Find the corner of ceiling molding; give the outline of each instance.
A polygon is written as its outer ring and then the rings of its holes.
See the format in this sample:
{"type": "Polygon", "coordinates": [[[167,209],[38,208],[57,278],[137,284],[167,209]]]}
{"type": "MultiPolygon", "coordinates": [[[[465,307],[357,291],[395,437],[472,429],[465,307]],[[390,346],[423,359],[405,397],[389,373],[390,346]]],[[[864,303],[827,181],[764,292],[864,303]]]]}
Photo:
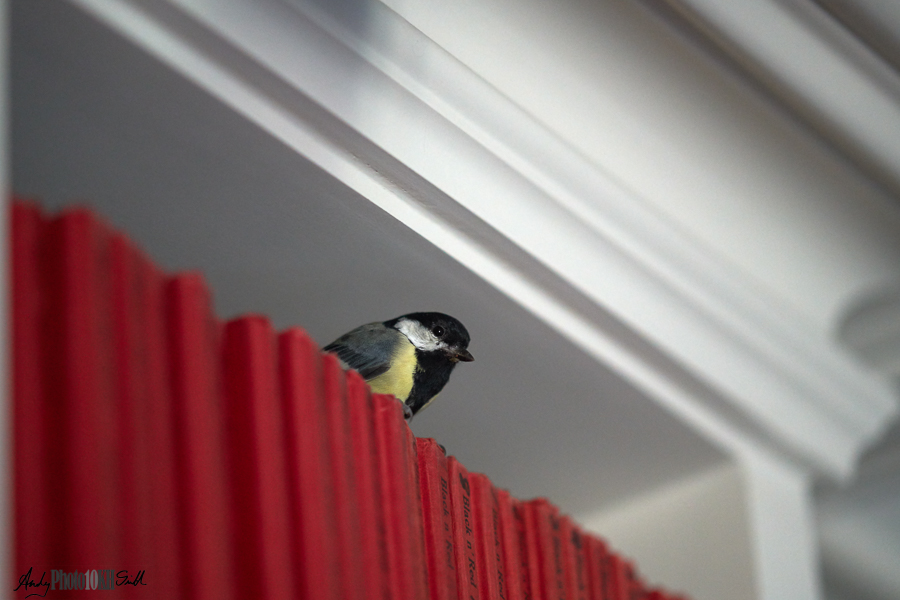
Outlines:
{"type": "Polygon", "coordinates": [[[819,3],[802,0],[761,0],[739,3],[725,3],[714,0],[667,0],[666,4],[763,85],[767,92],[798,119],[829,140],[847,159],[890,190],[896,192],[900,183],[900,164],[897,141],[900,128],[900,80],[895,69],[842,24],[819,3]],[[853,94],[835,94],[834,89],[853,89],[853,94]],[[773,43],[772,34],[778,32],[779,44],[773,43]]]}
{"type": "Polygon", "coordinates": [[[898,284],[875,291],[856,301],[844,314],[840,321],[838,329],[838,338],[845,347],[865,364],[885,376],[896,379],[900,377],[900,282],[898,284]]]}

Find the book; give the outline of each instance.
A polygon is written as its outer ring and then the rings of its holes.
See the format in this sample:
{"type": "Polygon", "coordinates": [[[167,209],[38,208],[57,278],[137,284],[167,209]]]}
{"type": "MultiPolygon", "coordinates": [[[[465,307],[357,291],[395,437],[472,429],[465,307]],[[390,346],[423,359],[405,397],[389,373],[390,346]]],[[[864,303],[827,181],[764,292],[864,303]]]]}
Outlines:
{"type": "Polygon", "coordinates": [[[584,549],[584,535],[568,516],[562,516],[560,520],[560,536],[562,541],[565,587],[565,595],[568,600],[589,600],[587,568],[584,549]]]}
{"type": "Polygon", "coordinates": [[[405,491],[409,502],[410,535],[411,555],[411,572],[413,593],[415,598],[426,598],[428,594],[428,577],[425,553],[424,524],[421,490],[419,478],[416,438],[404,417],[401,428],[404,441],[402,456],[406,483],[405,491]]]}
{"type": "Polygon", "coordinates": [[[337,358],[334,354],[324,354],[321,359],[323,388],[328,429],[328,441],[332,472],[331,477],[337,514],[336,535],[338,542],[338,560],[340,575],[341,597],[347,600],[360,600],[366,597],[368,589],[364,578],[363,557],[359,543],[361,532],[357,499],[358,495],[355,475],[355,467],[344,375],[337,358]]]}
{"type": "Polygon", "coordinates": [[[625,561],[626,596],[630,600],[644,600],[647,593],[646,585],[643,579],[640,575],[635,565],[632,561],[625,561]]]}
{"type": "Polygon", "coordinates": [[[56,536],[50,527],[51,517],[50,447],[48,383],[44,324],[48,317],[44,244],[46,225],[45,219],[38,205],[17,200],[12,203],[10,218],[11,256],[12,266],[10,275],[12,288],[10,332],[12,336],[12,439],[15,450],[13,454],[13,529],[15,540],[14,564],[16,578],[25,576],[34,582],[50,580],[50,572],[54,567],[51,547],[56,536]]]}
{"type": "Polygon", "coordinates": [[[135,259],[135,303],[132,319],[135,323],[136,361],[142,364],[141,374],[133,384],[142,390],[140,397],[145,406],[141,412],[144,420],[135,422],[135,429],[145,429],[146,451],[138,461],[136,476],[145,480],[148,485],[140,492],[148,494],[146,501],[149,506],[149,537],[150,561],[147,565],[137,564],[129,569],[130,574],[143,569],[148,573],[147,587],[129,586],[132,590],[142,589],[144,597],[178,597],[183,587],[181,567],[181,533],[178,518],[178,496],[173,401],[167,349],[167,335],[165,305],[165,276],[143,253],[132,247],[135,259]],[[151,588],[149,574],[153,576],[151,588]]]}
{"type": "Polygon", "coordinates": [[[450,489],[452,520],[453,542],[457,576],[457,587],[460,600],[480,600],[480,574],[478,570],[474,518],[472,507],[471,485],[468,470],[452,455],[448,460],[448,470],[450,481],[450,489]]]}
{"type": "Polygon", "coordinates": [[[613,597],[610,587],[609,575],[607,567],[608,562],[607,558],[608,550],[604,541],[596,537],[587,535],[582,538],[585,558],[589,596],[592,600],[608,600],[613,597]]]}
{"type": "Polygon", "coordinates": [[[424,539],[425,543],[430,595],[431,600],[457,600],[457,577],[453,547],[448,461],[444,451],[434,439],[420,437],[417,441],[417,452],[423,511],[424,539]]]}
{"type": "Polygon", "coordinates": [[[240,598],[281,599],[294,598],[293,564],[289,536],[289,515],[283,435],[278,384],[274,333],[267,319],[257,316],[246,316],[228,322],[224,327],[222,347],[222,362],[228,457],[236,562],[243,567],[237,571],[236,593],[240,598]]]}
{"type": "Polygon", "coordinates": [[[378,484],[378,472],[377,451],[373,423],[374,416],[371,396],[367,384],[356,371],[350,370],[344,375],[350,425],[350,438],[353,452],[356,501],[360,526],[358,543],[361,556],[362,577],[366,584],[366,597],[381,600],[390,598],[386,574],[389,568],[386,554],[383,550],[386,536],[382,505],[381,490],[378,484]]]}
{"type": "Polygon", "coordinates": [[[476,550],[482,600],[507,600],[507,590],[505,564],[503,557],[502,542],[500,535],[500,523],[499,508],[493,484],[484,474],[472,473],[469,478],[472,494],[473,511],[475,524],[476,550]]]}
{"type": "Polygon", "coordinates": [[[372,398],[376,441],[378,448],[379,482],[382,493],[384,517],[386,526],[385,547],[389,567],[388,580],[391,598],[399,600],[419,600],[428,597],[424,539],[422,534],[421,501],[418,491],[414,437],[406,424],[400,402],[392,396],[374,394],[372,398]]]}
{"type": "MultiPolygon", "coordinates": [[[[84,208],[64,212],[50,221],[46,231],[45,262],[47,317],[44,330],[46,347],[44,376],[48,391],[46,407],[51,417],[46,456],[50,467],[50,496],[55,501],[49,524],[55,537],[51,547],[53,564],[76,571],[91,569],[93,565],[121,564],[119,525],[122,517],[118,488],[118,458],[114,385],[114,351],[110,262],[110,230],[84,208]]],[[[71,591],[72,597],[89,597],[90,590],[71,591]]]]}
{"type": "MultiPolygon", "coordinates": [[[[148,570],[153,574],[153,594],[173,595],[176,589],[172,585],[173,577],[177,577],[177,568],[170,572],[164,562],[157,563],[154,533],[151,488],[156,482],[150,476],[153,464],[166,462],[173,467],[172,449],[152,447],[149,436],[154,425],[148,419],[152,410],[149,383],[155,374],[150,373],[148,333],[143,326],[149,322],[142,305],[148,290],[140,256],[123,235],[116,233],[111,236],[109,270],[111,281],[113,362],[112,379],[115,400],[120,512],[120,519],[130,527],[118,530],[121,562],[116,568],[133,574],[148,570]]],[[[118,591],[125,598],[147,597],[147,586],[126,586],[118,591]]],[[[170,509],[174,507],[174,487],[170,487],[172,495],[170,509]]],[[[169,540],[177,548],[177,537],[169,540]]],[[[158,401],[167,399],[152,398],[158,401]]]]}
{"type": "Polygon", "coordinates": [[[537,498],[526,503],[526,524],[530,545],[529,552],[537,554],[536,561],[529,565],[535,572],[537,583],[533,590],[539,589],[541,598],[549,600],[565,600],[566,596],[563,557],[562,539],[558,509],[544,498],[537,498]]]}
{"type": "Polygon", "coordinates": [[[631,600],[631,592],[632,585],[629,571],[630,567],[627,561],[617,554],[612,552],[608,552],[606,558],[606,565],[608,581],[608,592],[610,600],[631,600]]]}
{"type": "Polygon", "coordinates": [[[166,311],[175,432],[179,509],[179,521],[182,525],[181,576],[186,597],[207,600],[234,599],[236,589],[234,551],[224,443],[224,411],[221,400],[220,326],[212,316],[208,291],[202,278],[196,274],[183,274],[168,280],[166,287],[166,311]]]}
{"type": "Polygon", "coordinates": [[[337,512],[334,489],[331,483],[332,461],[328,440],[328,424],[318,348],[304,331],[295,327],[284,332],[278,337],[280,379],[285,437],[290,505],[294,508],[291,526],[291,534],[298,595],[306,600],[337,600],[341,595],[338,543],[334,534],[337,530],[337,512]]]}
{"type": "Polygon", "coordinates": [[[513,499],[512,503],[514,522],[519,543],[518,544],[520,555],[519,577],[523,598],[529,600],[541,598],[539,574],[540,570],[539,553],[537,547],[537,538],[534,531],[533,520],[529,516],[529,512],[527,504],[521,501],[513,499]]]}
{"type": "Polygon", "coordinates": [[[506,595],[507,600],[525,600],[528,596],[523,589],[523,576],[524,570],[522,537],[523,531],[516,513],[516,507],[518,503],[507,490],[499,489],[496,492],[499,517],[499,535],[503,550],[502,554],[505,573],[506,595]]]}

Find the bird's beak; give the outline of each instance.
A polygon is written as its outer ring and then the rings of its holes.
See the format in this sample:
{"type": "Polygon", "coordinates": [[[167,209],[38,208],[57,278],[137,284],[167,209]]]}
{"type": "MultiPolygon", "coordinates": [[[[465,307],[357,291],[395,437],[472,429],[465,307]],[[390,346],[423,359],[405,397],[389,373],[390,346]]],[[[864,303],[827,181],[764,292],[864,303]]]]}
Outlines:
{"type": "Polygon", "coordinates": [[[471,362],[475,360],[471,353],[466,350],[462,350],[458,352],[452,357],[456,360],[454,361],[471,362]]]}

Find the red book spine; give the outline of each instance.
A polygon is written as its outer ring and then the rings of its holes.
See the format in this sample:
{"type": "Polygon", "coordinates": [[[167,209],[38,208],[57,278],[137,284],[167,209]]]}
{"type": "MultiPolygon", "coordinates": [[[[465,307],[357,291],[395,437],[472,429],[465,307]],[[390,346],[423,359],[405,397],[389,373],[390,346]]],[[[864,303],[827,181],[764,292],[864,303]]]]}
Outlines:
{"type": "Polygon", "coordinates": [[[457,585],[460,600],[478,600],[480,596],[479,586],[480,582],[477,560],[474,516],[469,472],[454,456],[448,458],[448,467],[450,482],[453,540],[457,575],[457,585]]]}
{"type": "Polygon", "coordinates": [[[525,600],[526,596],[523,590],[523,581],[525,565],[523,556],[520,533],[521,529],[515,510],[516,501],[507,490],[500,489],[496,491],[498,504],[500,537],[503,549],[502,555],[506,578],[507,600],[525,600]]]}
{"type": "Polygon", "coordinates": [[[422,540],[421,519],[416,513],[422,509],[417,499],[418,492],[414,489],[416,464],[411,434],[404,420],[401,405],[393,396],[372,395],[376,440],[378,448],[379,474],[386,528],[386,545],[389,576],[390,598],[400,600],[422,600],[427,597],[427,582],[424,570],[424,544],[422,540]]]}
{"type": "Polygon", "coordinates": [[[627,562],[619,556],[612,552],[607,553],[608,590],[610,600],[630,600],[631,591],[630,586],[629,566],[627,562]]]}
{"type": "Polygon", "coordinates": [[[569,517],[565,516],[560,519],[560,531],[562,541],[566,596],[567,600],[589,600],[585,556],[583,550],[583,535],[569,517]]]}
{"type": "Polygon", "coordinates": [[[15,569],[16,580],[30,572],[29,582],[50,582],[51,569],[57,568],[51,555],[51,544],[58,543],[58,532],[51,534],[50,475],[48,469],[51,445],[48,428],[47,374],[44,361],[47,350],[42,339],[47,313],[43,276],[45,272],[43,242],[46,226],[38,206],[13,201],[11,215],[12,301],[11,306],[13,404],[13,437],[15,569]]]}
{"type": "MultiPolygon", "coordinates": [[[[55,544],[59,550],[54,565],[65,571],[95,569],[102,565],[119,564],[117,528],[121,522],[116,485],[118,457],[113,382],[112,298],[109,271],[109,232],[85,210],[76,210],[62,215],[50,223],[48,232],[49,326],[45,331],[49,354],[45,372],[50,388],[50,411],[56,415],[55,442],[47,457],[58,465],[51,497],[63,499],[58,510],[54,511],[53,533],[63,542],[55,544]]],[[[72,597],[85,597],[90,591],[74,592],[72,597]]]]}
{"type": "Polygon", "coordinates": [[[647,593],[646,587],[635,566],[632,562],[626,560],[626,572],[627,592],[629,600],[644,600],[647,593]]]}
{"type": "Polygon", "coordinates": [[[336,500],[331,482],[332,472],[327,432],[328,424],[321,375],[319,352],[313,341],[300,329],[294,327],[279,336],[280,377],[287,453],[288,483],[294,515],[291,532],[295,558],[294,569],[297,575],[298,596],[307,600],[338,600],[341,587],[338,557],[336,500]]]}
{"type": "Polygon", "coordinates": [[[173,398],[175,417],[176,460],[180,503],[180,519],[182,535],[182,580],[184,584],[184,597],[207,600],[232,599],[235,586],[232,547],[233,543],[227,495],[224,438],[224,417],[220,393],[218,340],[219,329],[210,312],[208,291],[199,275],[187,274],[169,281],[166,292],[173,398]]]}
{"type": "Polygon", "coordinates": [[[529,511],[532,516],[534,530],[537,540],[537,548],[539,555],[539,564],[538,571],[540,582],[541,597],[547,600],[565,600],[565,583],[562,551],[562,542],[558,510],[546,500],[541,498],[528,502],[529,511]]]}
{"type": "Polygon", "coordinates": [[[526,503],[519,501],[513,501],[513,508],[517,535],[519,540],[520,562],[521,566],[519,570],[522,592],[525,600],[537,600],[541,598],[539,573],[540,569],[539,554],[537,546],[537,538],[533,516],[526,503]]]}
{"type": "Polygon", "coordinates": [[[224,328],[223,359],[227,441],[237,564],[237,595],[242,598],[279,599],[294,598],[294,586],[291,551],[283,435],[276,364],[274,331],[266,318],[251,316],[230,321],[224,328]]]}
{"type": "Polygon", "coordinates": [[[324,354],[322,358],[323,391],[325,397],[329,436],[329,451],[332,457],[332,475],[337,513],[337,524],[341,589],[341,597],[347,600],[357,600],[366,597],[367,587],[363,577],[362,554],[359,544],[360,528],[353,454],[347,400],[343,372],[336,356],[332,354],[324,354]]]}
{"type": "Polygon", "coordinates": [[[429,438],[419,438],[417,442],[417,450],[422,501],[427,564],[428,568],[430,596],[431,600],[457,600],[458,596],[452,532],[449,476],[447,458],[444,452],[434,440],[429,438]]]}
{"type": "Polygon", "coordinates": [[[480,576],[481,600],[507,600],[506,578],[505,574],[499,528],[499,510],[493,486],[489,479],[483,474],[473,473],[469,479],[471,488],[474,511],[477,562],[480,576]]]}
{"type": "Polygon", "coordinates": [[[428,577],[425,553],[423,507],[419,477],[416,438],[404,418],[401,424],[401,430],[404,435],[405,443],[403,448],[404,468],[406,479],[406,491],[409,504],[408,516],[410,520],[411,544],[411,572],[414,597],[424,600],[428,595],[428,577]]]}
{"type": "Polygon", "coordinates": [[[368,386],[357,372],[352,370],[345,373],[350,426],[350,433],[354,457],[358,513],[360,521],[360,537],[358,542],[362,556],[362,575],[366,583],[366,597],[375,600],[386,600],[390,597],[386,577],[388,567],[387,558],[383,550],[385,541],[385,524],[382,517],[381,491],[378,486],[378,472],[377,453],[374,435],[372,401],[368,386]]]}
{"type": "MultiPolygon", "coordinates": [[[[164,582],[163,575],[150,562],[153,557],[150,541],[151,530],[150,483],[147,476],[150,462],[146,423],[149,409],[145,383],[148,378],[145,342],[140,326],[147,316],[141,312],[137,254],[122,234],[114,234],[110,246],[110,273],[112,284],[112,307],[114,358],[115,405],[117,413],[116,440],[119,459],[118,479],[122,521],[117,531],[122,549],[121,564],[116,565],[116,570],[125,569],[132,575],[149,568],[154,588],[164,582]]],[[[148,586],[124,586],[118,591],[124,597],[133,598],[146,595],[148,586]]],[[[154,589],[153,595],[159,594],[160,590],[154,589]]]]}
{"type": "Polygon", "coordinates": [[[601,540],[592,536],[584,536],[584,550],[587,573],[589,592],[589,597],[593,600],[611,600],[612,597],[608,590],[609,586],[607,567],[607,549],[605,543],[601,540]]]}
{"type": "Polygon", "coordinates": [[[147,566],[148,587],[144,588],[146,597],[180,598],[183,587],[180,578],[181,552],[178,516],[178,497],[175,456],[174,411],[168,362],[165,299],[165,280],[161,272],[143,255],[137,254],[137,313],[140,317],[137,324],[136,337],[140,344],[138,352],[143,354],[144,374],[140,383],[143,393],[147,451],[143,454],[137,476],[146,478],[148,490],[151,562],[147,566]]]}

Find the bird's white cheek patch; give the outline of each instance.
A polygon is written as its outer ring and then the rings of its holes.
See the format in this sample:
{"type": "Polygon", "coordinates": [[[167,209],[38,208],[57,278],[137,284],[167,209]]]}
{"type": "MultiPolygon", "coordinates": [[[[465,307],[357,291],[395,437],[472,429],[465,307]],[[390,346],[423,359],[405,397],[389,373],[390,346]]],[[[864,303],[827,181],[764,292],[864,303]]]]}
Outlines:
{"type": "Polygon", "coordinates": [[[429,330],[417,322],[407,319],[402,319],[397,323],[396,328],[404,334],[417,349],[424,351],[430,351],[443,349],[447,349],[448,345],[444,342],[440,340],[429,330]]]}

